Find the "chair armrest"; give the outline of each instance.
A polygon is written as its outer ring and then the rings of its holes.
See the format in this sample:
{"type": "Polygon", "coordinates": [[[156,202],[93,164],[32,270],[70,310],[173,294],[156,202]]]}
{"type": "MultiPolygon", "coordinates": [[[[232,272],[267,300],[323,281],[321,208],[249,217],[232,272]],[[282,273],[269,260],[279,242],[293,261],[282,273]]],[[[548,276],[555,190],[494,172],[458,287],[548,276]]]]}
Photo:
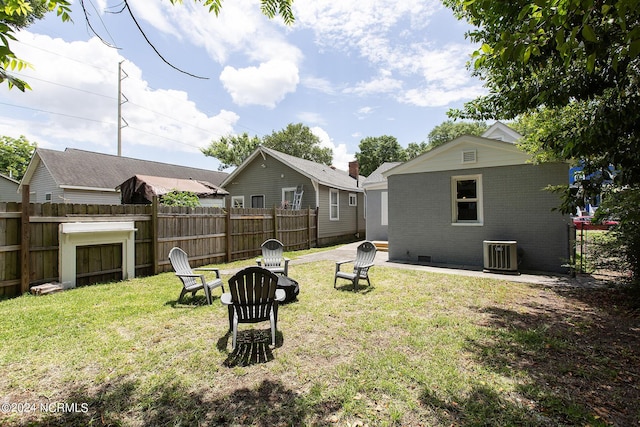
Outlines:
{"type": "Polygon", "coordinates": [[[348,263],[354,262],[354,260],[344,260],[340,261],[337,261],[336,264],[338,266],[343,264],[348,263]]]}
{"type": "Polygon", "coordinates": [[[186,277],[199,278],[202,280],[203,284],[206,282],[205,278],[203,274],[184,273],[175,273],[176,276],[181,277],[186,277]]]}
{"type": "MultiPolygon", "coordinates": [[[[202,274],[181,273],[176,273],[174,274],[178,277],[184,277],[199,278],[201,282],[202,287],[206,287],[206,280],[204,275],[202,274]]],[[[193,288],[193,286],[190,286],[189,289],[193,288]]]]}
{"type": "Polygon", "coordinates": [[[369,268],[375,265],[374,264],[374,263],[368,263],[370,264],[360,265],[354,268],[361,269],[365,268],[369,268]]]}
{"type": "Polygon", "coordinates": [[[284,301],[286,297],[286,293],[284,289],[276,289],[275,298],[276,301],[284,301]]]}
{"type": "Polygon", "coordinates": [[[194,268],[193,271],[212,271],[216,273],[216,277],[219,278],[220,278],[220,273],[219,268],[205,268],[199,267],[201,268],[194,268]]]}
{"type": "Polygon", "coordinates": [[[223,293],[220,298],[221,303],[224,305],[232,305],[232,302],[231,293],[223,293]]]}

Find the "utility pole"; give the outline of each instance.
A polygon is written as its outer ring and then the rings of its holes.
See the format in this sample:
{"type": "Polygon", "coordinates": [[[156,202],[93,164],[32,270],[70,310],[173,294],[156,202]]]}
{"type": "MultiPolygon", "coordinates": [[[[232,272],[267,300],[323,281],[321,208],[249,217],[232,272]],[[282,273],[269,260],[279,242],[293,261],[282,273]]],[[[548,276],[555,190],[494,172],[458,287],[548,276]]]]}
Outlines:
{"type": "Polygon", "coordinates": [[[121,132],[122,128],[129,124],[122,118],[122,114],[121,110],[122,104],[128,101],[126,97],[122,93],[121,85],[123,79],[129,76],[122,69],[122,60],[118,65],[118,113],[117,124],[118,128],[117,135],[117,155],[120,156],[122,155],[122,145],[121,132]],[[125,126],[121,125],[124,121],[125,126]]]}

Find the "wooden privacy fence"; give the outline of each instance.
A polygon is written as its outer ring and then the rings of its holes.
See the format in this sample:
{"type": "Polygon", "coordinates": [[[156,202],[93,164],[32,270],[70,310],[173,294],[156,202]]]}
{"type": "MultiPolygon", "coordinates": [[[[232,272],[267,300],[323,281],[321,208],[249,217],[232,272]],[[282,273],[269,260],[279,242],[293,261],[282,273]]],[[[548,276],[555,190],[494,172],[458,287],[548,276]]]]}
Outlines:
{"type": "MultiPolygon", "coordinates": [[[[313,209],[292,210],[270,209],[238,209],[169,207],[158,205],[99,205],[0,203],[0,297],[19,295],[28,291],[31,286],[59,281],[59,255],[60,251],[59,230],[61,223],[131,221],[135,223],[135,276],[144,276],[172,270],[167,255],[171,247],[178,246],[187,252],[193,267],[251,258],[260,255],[260,245],[269,238],[276,238],[283,243],[286,251],[310,248],[317,246],[317,211],[313,209]],[[25,211],[21,206],[29,206],[25,211]]],[[[122,280],[123,244],[89,245],[76,247],[76,281],[77,285],[122,280]]]]}

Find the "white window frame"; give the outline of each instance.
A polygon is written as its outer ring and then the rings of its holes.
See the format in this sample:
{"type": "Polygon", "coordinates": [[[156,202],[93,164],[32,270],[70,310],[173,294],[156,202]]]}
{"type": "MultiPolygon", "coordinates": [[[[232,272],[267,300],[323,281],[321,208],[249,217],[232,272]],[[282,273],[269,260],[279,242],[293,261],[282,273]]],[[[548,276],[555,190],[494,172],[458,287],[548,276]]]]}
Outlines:
{"type": "Polygon", "coordinates": [[[290,209],[291,209],[295,197],[295,193],[297,189],[297,187],[283,187],[281,191],[282,194],[281,199],[281,206],[283,209],[285,205],[285,201],[289,202],[288,207],[290,209]],[[293,193],[292,199],[289,201],[286,199],[285,195],[288,191],[289,192],[293,193]]]}
{"type": "Polygon", "coordinates": [[[231,207],[234,208],[245,208],[244,197],[243,195],[241,196],[232,196],[231,199],[231,207]],[[238,204],[241,206],[236,206],[236,204],[238,204]]]}
{"type": "Polygon", "coordinates": [[[52,202],[52,192],[48,192],[46,193],[45,194],[45,202],[52,202]]]}
{"type": "Polygon", "coordinates": [[[387,191],[383,191],[382,193],[381,191],[381,225],[383,226],[387,226],[388,224],[388,193],[387,191]]]}
{"type": "Polygon", "coordinates": [[[330,221],[339,221],[339,215],[340,211],[339,206],[339,198],[340,194],[339,190],[331,189],[329,191],[329,217],[330,221]],[[335,194],[336,196],[336,203],[334,204],[332,201],[332,195],[335,194]],[[336,215],[335,218],[333,214],[333,209],[332,209],[335,205],[336,215]]]}
{"type": "Polygon", "coordinates": [[[481,173],[476,175],[471,175],[451,176],[451,190],[452,212],[452,225],[459,226],[483,226],[483,200],[482,177],[481,173]],[[476,180],[476,197],[471,199],[457,199],[457,183],[460,181],[467,181],[470,180],[476,180]],[[464,200],[467,202],[475,202],[477,209],[477,220],[458,220],[458,203],[464,200]]]}
{"type": "Polygon", "coordinates": [[[349,206],[357,206],[357,194],[355,193],[349,193],[349,206]]]}

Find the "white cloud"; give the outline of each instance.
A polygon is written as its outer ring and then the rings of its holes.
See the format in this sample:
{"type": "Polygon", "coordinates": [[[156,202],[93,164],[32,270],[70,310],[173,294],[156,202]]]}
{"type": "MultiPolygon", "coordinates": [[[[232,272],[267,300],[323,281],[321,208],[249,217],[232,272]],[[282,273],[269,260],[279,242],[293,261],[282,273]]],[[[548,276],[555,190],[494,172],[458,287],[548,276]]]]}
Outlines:
{"type": "Polygon", "coordinates": [[[411,89],[398,96],[398,101],[404,103],[410,104],[422,107],[441,107],[449,105],[455,102],[467,100],[477,97],[484,94],[482,88],[475,86],[461,87],[454,90],[445,90],[435,85],[431,85],[423,87],[411,89]]]}
{"type": "Polygon", "coordinates": [[[355,114],[359,120],[362,120],[374,113],[377,108],[367,106],[358,109],[355,114]]]}
{"type": "Polygon", "coordinates": [[[301,112],[297,114],[297,116],[300,121],[304,123],[308,123],[322,125],[326,124],[326,121],[322,115],[318,113],[312,112],[301,112]]]}
{"type": "Polygon", "coordinates": [[[249,105],[253,104],[266,106],[272,108],[285,97],[287,93],[294,92],[299,81],[298,70],[297,66],[290,62],[279,60],[273,60],[262,64],[258,67],[249,67],[238,69],[227,65],[220,74],[220,79],[226,89],[231,95],[234,102],[239,105],[249,105]]]}
{"type": "Polygon", "coordinates": [[[473,48],[468,44],[450,43],[445,47],[440,46],[430,39],[426,30],[435,14],[443,10],[442,2],[435,0],[391,0],[385,3],[374,0],[364,0],[357,2],[337,2],[329,0],[298,0],[293,4],[298,26],[314,30],[316,43],[320,46],[343,51],[350,55],[354,54],[367,60],[371,68],[377,75],[351,83],[344,93],[366,96],[373,94],[386,94],[417,106],[442,105],[449,100],[457,100],[462,93],[479,92],[480,84],[471,79],[465,65],[473,48]],[[423,98],[420,94],[439,97],[435,100],[423,98]],[[471,85],[476,86],[472,91],[467,88],[471,85]],[[430,90],[419,89],[428,86],[430,90]]]}
{"type": "Polygon", "coordinates": [[[179,29],[175,27],[169,18],[171,12],[175,10],[175,7],[168,2],[146,2],[130,1],[128,3],[137,21],[145,21],[149,23],[158,30],[173,37],[182,37],[179,29]]]}
{"type": "MultiPolygon", "coordinates": [[[[19,33],[19,42],[11,44],[17,55],[31,63],[35,69],[24,71],[24,77],[34,89],[23,93],[16,90],[0,92],[0,99],[5,99],[27,112],[32,114],[32,118],[21,123],[21,132],[40,145],[63,149],[67,147],[74,147],[115,152],[117,144],[117,129],[118,83],[117,64],[123,60],[118,51],[107,47],[96,38],[83,42],[69,42],[23,31],[19,33]]],[[[208,145],[212,139],[232,132],[234,125],[240,117],[232,111],[220,111],[217,115],[209,116],[203,113],[184,91],[151,89],[142,78],[142,72],[134,63],[125,60],[122,66],[127,75],[122,84],[122,91],[128,101],[122,105],[122,116],[129,125],[122,129],[123,147],[150,146],[168,151],[199,152],[199,148],[208,145]]],[[[7,125],[0,122],[2,129],[7,125]]]]}
{"type": "Polygon", "coordinates": [[[361,96],[384,93],[394,93],[401,90],[403,84],[402,81],[396,79],[385,77],[376,78],[366,82],[362,81],[358,82],[355,86],[344,90],[344,93],[352,93],[361,96]]]}
{"type": "MultiPolygon", "coordinates": [[[[238,105],[258,104],[272,108],[283,99],[285,94],[294,91],[299,80],[298,73],[298,66],[303,56],[301,51],[294,45],[286,40],[285,35],[276,21],[269,20],[260,13],[259,3],[254,0],[237,0],[225,3],[218,17],[201,4],[186,2],[176,7],[164,2],[152,2],[155,9],[161,8],[166,16],[170,16],[173,23],[179,27],[177,32],[195,46],[202,46],[216,62],[226,65],[220,76],[225,88],[238,105]],[[239,55],[244,62],[257,65],[243,67],[228,65],[232,55],[239,55]]],[[[152,17],[149,22],[154,26],[163,25],[152,17]]],[[[160,31],[165,27],[159,26],[160,31]]],[[[144,8],[148,7],[145,1],[144,8]]]]}
{"type": "Polygon", "coordinates": [[[333,152],[333,166],[342,170],[348,170],[348,163],[354,160],[356,154],[352,153],[348,153],[346,144],[335,144],[326,131],[320,127],[310,127],[311,132],[319,138],[321,147],[331,148],[333,152]]]}
{"type": "Polygon", "coordinates": [[[311,89],[316,90],[322,93],[329,94],[334,94],[335,91],[331,83],[328,79],[316,77],[309,76],[302,78],[301,83],[302,85],[311,89]]]}

